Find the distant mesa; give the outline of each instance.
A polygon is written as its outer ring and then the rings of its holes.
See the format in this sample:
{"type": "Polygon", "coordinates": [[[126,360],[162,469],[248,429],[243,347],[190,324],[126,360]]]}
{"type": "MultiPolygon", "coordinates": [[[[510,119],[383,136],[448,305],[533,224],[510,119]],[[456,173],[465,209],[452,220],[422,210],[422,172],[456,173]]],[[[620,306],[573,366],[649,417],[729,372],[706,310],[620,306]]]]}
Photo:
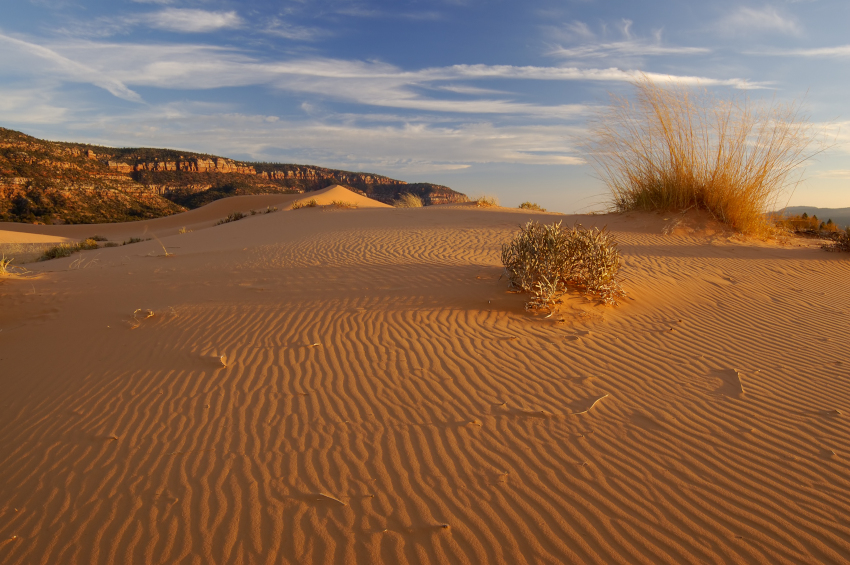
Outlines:
{"type": "Polygon", "coordinates": [[[199,207],[224,197],[246,195],[313,192],[334,185],[342,185],[353,192],[389,205],[404,193],[411,193],[420,197],[426,205],[465,202],[468,197],[445,186],[428,183],[410,183],[374,174],[339,170],[307,165],[243,162],[217,156],[167,149],[145,148],[115,148],[41,140],[13,130],[0,128],[0,221],[36,223],[93,223],[120,222],[160,217],[199,207]]]}

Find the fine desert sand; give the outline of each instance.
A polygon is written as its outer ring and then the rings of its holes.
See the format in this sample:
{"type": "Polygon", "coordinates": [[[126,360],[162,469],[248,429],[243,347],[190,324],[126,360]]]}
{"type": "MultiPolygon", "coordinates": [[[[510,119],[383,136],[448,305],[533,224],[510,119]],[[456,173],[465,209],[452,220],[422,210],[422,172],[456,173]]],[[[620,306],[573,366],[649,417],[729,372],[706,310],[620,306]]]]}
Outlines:
{"type": "Polygon", "coordinates": [[[849,563],[850,553],[850,258],[796,240],[785,244],[738,239],[699,215],[619,214],[579,216],[457,205],[394,209],[335,187],[322,194],[233,197],[178,216],[128,224],[51,226],[0,224],[0,243],[35,243],[100,235],[118,243],[135,236],[146,241],[22,265],[29,273],[0,278],[0,561],[4,564],[292,564],[849,563]],[[610,228],[624,258],[620,279],[629,296],[614,308],[573,293],[550,319],[525,312],[523,295],[508,293],[499,258],[500,248],[527,219],[610,228]],[[353,201],[358,209],[323,207],[288,210],[296,200],[353,201]],[[228,213],[279,209],[216,226],[228,213]]]}

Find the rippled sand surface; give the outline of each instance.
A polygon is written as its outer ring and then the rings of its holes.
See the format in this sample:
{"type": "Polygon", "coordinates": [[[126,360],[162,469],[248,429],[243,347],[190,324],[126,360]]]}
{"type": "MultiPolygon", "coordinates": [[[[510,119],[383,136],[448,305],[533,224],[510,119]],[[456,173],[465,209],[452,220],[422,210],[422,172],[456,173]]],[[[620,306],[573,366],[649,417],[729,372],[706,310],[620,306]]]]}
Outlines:
{"type": "MultiPolygon", "coordinates": [[[[210,228],[232,201],[198,216],[195,232],[174,234],[185,218],[154,219],[149,231],[160,238],[28,266],[33,275],[0,281],[0,562],[6,564],[253,563],[847,563],[850,555],[850,258],[812,248],[743,242],[706,230],[663,229],[671,224],[657,215],[562,216],[460,206],[416,209],[287,209],[210,228]],[[610,226],[625,258],[623,285],[631,296],[614,309],[569,295],[559,314],[548,319],[524,313],[522,296],[508,293],[499,260],[500,247],[527,218],[610,226]]],[[[255,207],[289,202],[295,197],[254,197],[237,203],[255,207]]],[[[76,239],[81,226],[53,226],[44,233],[76,239]]],[[[116,238],[140,225],[107,226],[116,238]]]]}

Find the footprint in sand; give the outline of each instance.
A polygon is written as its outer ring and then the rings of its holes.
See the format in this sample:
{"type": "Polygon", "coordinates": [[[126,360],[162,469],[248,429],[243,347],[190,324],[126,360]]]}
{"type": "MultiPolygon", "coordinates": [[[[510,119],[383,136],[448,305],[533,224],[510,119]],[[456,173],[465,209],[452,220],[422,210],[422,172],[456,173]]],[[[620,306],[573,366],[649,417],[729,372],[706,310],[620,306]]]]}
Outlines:
{"type": "Polygon", "coordinates": [[[734,369],[723,369],[713,371],[713,377],[719,377],[722,381],[721,386],[714,391],[715,394],[721,395],[733,398],[740,398],[744,393],[743,383],[740,372],[734,369]]]}

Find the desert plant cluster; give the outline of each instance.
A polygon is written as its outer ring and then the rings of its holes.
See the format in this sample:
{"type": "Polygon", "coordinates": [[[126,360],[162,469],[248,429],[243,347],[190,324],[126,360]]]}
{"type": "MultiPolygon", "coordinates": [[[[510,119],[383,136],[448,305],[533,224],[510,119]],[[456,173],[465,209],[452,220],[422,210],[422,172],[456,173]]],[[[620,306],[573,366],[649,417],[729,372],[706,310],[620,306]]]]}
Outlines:
{"type": "Polygon", "coordinates": [[[531,294],[526,304],[526,310],[539,310],[553,312],[561,297],[571,287],[585,294],[596,295],[606,304],[616,304],[618,297],[626,296],[616,277],[621,262],[615,240],[609,232],[595,228],[586,229],[579,225],[568,228],[562,226],[561,222],[545,225],[535,222],[527,222],[512,241],[502,246],[501,258],[511,289],[531,294]]]}
{"type": "Polygon", "coordinates": [[[290,209],[293,210],[318,207],[318,203],[316,199],[311,199],[307,201],[297,201],[293,203],[290,209]]]}
{"type": "Polygon", "coordinates": [[[236,221],[240,220],[248,216],[241,212],[233,212],[226,217],[216,222],[216,226],[236,221]]]}
{"type": "Polygon", "coordinates": [[[0,277],[4,277],[13,274],[13,269],[10,265],[13,260],[14,259],[8,258],[4,255],[0,256],[0,277]]]}
{"type": "Polygon", "coordinates": [[[778,197],[794,185],[794,172],[814,154],[810,149],[814,140],[812,126],[797,103],[755,104],[745,97],[726,99],[681,85],[660,85],[645,76],[635,82],[635,102],[612,94],[610,106],[598,113],[590,125],[590,140],[583,145],[588,159],[612,193],[614,206],[618,211],[641,210],[681,210],[695,207],[707,210],[723,223],[745,234],[762,235],[772,227],[763,214],[776,208],[778,197]]]}
{"type": "Polygon", "coordinates": [[[478,195],[480,196],[473,197],[470,201],[477,207],[494,207],[499,205],[499,201],[498,198],[492,195],[478,195]]]}
{"type": "Polygon", "coordinates": [[[536,211],[546,212],[546,209],[533,202],[527,201],[520,204],[519,207],[521,209],[536,211]]]}
{"type": "Polygon", "coordinates": [[[39,260],[49,260],[59,258],[68,257],[79,251],[85,250],[98,249],[98,242],[93,238],[88,238],[80,242],[72,244],[62,244],[48,248],[43,253],[39,260]]]}
{"type": "Polygon", "coordinates": [[[850,226],[846,226],[845,230],[837,232],[833,242],[822,246],[826,251],[839,251],[850,252],[850,226]]]}
{"type": "Polygon", "coordinates": [[[776,222],[776,226],[795,233],[820,236],[821,235],[839,234],[842,230],[830,219],[823,221],[818,219],[817,215],[809,216],[806,212],[801,215],[797,215],[779,218],[776,222]]]}
{"type": "Polygon", "coordinates": [[[399,196],[399,198],[393,202],[393,205],[398,208],[417,208],[425,206],[422,199],[420,196],[410,193],[404,193],[399,196]]]}

